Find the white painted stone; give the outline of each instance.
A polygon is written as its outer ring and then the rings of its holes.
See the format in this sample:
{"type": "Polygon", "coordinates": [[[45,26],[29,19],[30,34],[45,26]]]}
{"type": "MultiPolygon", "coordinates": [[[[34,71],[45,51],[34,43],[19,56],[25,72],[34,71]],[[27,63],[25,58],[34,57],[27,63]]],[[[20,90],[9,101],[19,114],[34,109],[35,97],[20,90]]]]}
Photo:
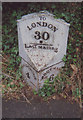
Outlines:
{"type": "Polygon", "coordinates": [[[50,79],[52,82],[54,77],[55,79],[55,75],[56,77],[57,75],[60,71],[60,68],[65,65],[63,64],[65,63],[61,62],[57,64],[47,68],[48,69],[44,69],[44,70],[39,72],[39,88],[42,88],[44,84],[44,82],[47,78],[51,78],[50,79]]]}
{"type": "Polygon", "coordinates": [[[60,62],[61,62],[63,57],[66,53],[67,43],[69,27],[70,24],[69,24],[64,21],[60,19],[55,19],[54,16],[46,11],[41,11],[43,12],[29,14],[24,16],[19,20],[18,21],[18,30],[19,48],[19,55],[27,62],[36,70],[39,71],[44,70],[44,69],[53,65],[55,65],[60,62]],[[48,49],[45,49],[46,48],[48,49]]]}
{"type": "Polygon", "coordinates": [[[54,16],[46,11],[42,11],[38,13],[34,13],[23,16],[20,20],[19,19],[17,24],[18,28],[18,32],[19,48],[19,54],[22,58],[22,63],[21,61],[22,67],[22,72],[24,80],[33,88],[38,91],[43,86],[44,82],[47,78],[54,78],[59,72],[61,67],[64,66],[64,62],[62,62],[62,59],[63,57],[66,53],[67,43],[69,27],[70,24],[65,22],[64,20],[59,19],[55,19],[54,16]]]}
{"type": "Polygon", "coordinates": [[[44,81],[48,78],[53,78],[61,71],[59,70],[63,65],[64,67],[64,63],[62,62],[61,62],[57,64],[47,68],[39,72],[32,68],[32,66],[25,62],[26,61],[22,59],[21,63],[22,67],[22,72],[24,80],[34,89],[37,91],[43,87],[44,83],[44,81]]]}
{"type": "Polygon", "coordinates": [[[23,78],[33,89],[38,90],[39,89],[38,86],[38,77],[37,73],[35,69],[34,70],[32,66],[31,68],[31,65],[27,63],[22,59],[21,63],[22,67],[22,72],[23,78]]]}

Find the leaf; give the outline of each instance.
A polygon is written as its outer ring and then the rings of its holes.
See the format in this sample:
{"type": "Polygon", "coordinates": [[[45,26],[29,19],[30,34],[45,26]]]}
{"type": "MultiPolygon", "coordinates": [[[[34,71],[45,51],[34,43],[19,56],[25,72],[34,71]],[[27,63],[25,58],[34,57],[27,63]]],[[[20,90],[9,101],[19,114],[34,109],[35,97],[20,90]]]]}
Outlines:
{"type": "Polygon", "coordinates": [[[74,57],[73,61],[76,62],[77,61],[74,57]]]}
{"type": "Polygon", "coordinates": [[[51,91],[54,93],[57,91],[54,89],[51,91]]]}
{"type": "Polygon", "coordinates": [[[34,90],[33,92],[35,96],[36,95],[38,94],[37,91],[34,90]]]}
{"type": "Polygon", "coordinates": [[[20,88],[24,87],[24,86],[22,82],[19,82],[20,88]]]}
{"type": "Polygon", "coordinates": [[[12,16],[17,16],[15,15],[17,14],[15,10],[12,14],[12,16]]]}
{"type": "Polygon", "coordinates": [[[65,96],[64,94],[64,98],[67,98],[66,94],[65,96]]]}
{"type": "Polygon", "coordinates": [[[56,98],[56,96],[51,97],[55,100],[56,98]]]}
{"type": "Polygon", "coordinates": [[[47,95],[48,96],[52,95],[51,94],[48,90],[47,95]]]}
{"type": "Polygon", "coordinates": [[[65,55],[62,59],[65,63],[67,60],[65,55]]]}
{"type": "Polygon", "coordinates": [[[60,14],[63,16],[61,17],[65,17],[65,14],[64,13],[60,14]]]}
{"type": "Polygon", "coordinates": [[[70,65],[73,70],[73,71],[77,72],[78,69],[74,64],[70,64],[70,65]]]}
{"type": "Polygon", "coordinates": [[[2,88],[2,94],[6,93],[5,92],[2,88]]]}
{"type": "Polygon", "coordinates": [[[53,8],[53,9],[57,7],[54,5],[53,4],[51,8],[53,8]]]}
{"type": "Polygon", "coordinates": [[[44,98],[45,94],[44,92],[43,92],[41,92],[41,96],[43,96],[44,98]]]}
{"type": "Polygon", "coordinates": [[[74,57],[77,57],[77,55],[74,55],[74,57]]]}
{"type": "Polygon", "coordinates": [[[13,88],[15,87],[15,84],[11,84],[10,87],[13,88]]]}
{"type": "Polygon", "coordinates": [[[10,84],[7,84],[7,87],[10,87],[10,84]]]}
{"type": "Polygon", "coordinates": [[[69,55],[68,58],[68,60],[72,59],[71,55],[69,55]]]}

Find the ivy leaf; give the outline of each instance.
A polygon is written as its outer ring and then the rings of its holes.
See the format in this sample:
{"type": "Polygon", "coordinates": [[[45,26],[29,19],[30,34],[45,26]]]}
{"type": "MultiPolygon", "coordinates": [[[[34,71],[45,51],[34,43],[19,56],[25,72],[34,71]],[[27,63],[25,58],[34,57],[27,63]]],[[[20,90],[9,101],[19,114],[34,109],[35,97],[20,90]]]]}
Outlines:
{"type": "Polygon", "coordinates": [[[67,60],[66,56],[65,56],[61,59],[65,62],[67,61],[67,60]]]}

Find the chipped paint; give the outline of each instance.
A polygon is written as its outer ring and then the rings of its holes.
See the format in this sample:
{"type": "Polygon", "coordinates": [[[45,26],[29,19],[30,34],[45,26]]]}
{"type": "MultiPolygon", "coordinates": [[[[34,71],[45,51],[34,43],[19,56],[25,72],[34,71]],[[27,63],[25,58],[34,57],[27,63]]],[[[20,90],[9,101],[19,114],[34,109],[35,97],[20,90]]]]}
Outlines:
{"type": "Polygon", "coordinates": [[[70,24],[65,22],[64,20],[59,19],[55,19],[53,15],[46,11],[41,11],[38,13],[34,13],[22,16],[23,17],[19,20],[17,20],[18,31],[19,49],[19,54],[22,58],[22,63],[23,67],[22,68],[24,78],[31,86],[31,82],[36,86],[36,90],[37,90],[42,87],[43,83],[46,78],[56,76],[59,72],[61,67],[65,65],[64,64],[62,61],[63,56],[66,54],[67,42],[68,38],[69,26],[70,24]]]}

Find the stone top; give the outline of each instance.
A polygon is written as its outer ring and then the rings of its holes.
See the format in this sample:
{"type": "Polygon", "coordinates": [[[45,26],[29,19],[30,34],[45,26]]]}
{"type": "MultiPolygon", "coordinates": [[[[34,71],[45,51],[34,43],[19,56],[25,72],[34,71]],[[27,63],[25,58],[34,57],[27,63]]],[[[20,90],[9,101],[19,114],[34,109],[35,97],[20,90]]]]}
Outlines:
{"type": "Polygon", "coordinates": [[[70,24],[66,22],[63,20],[59,19],[55,19],[53,14],[48,13],[50,12],[45,11],[41,11],[38,13],[34,13],[22,16],[22,17],[20,20],[16,20],[18,21],[17,26],[18,26],[18,30],[19,48],[19,55],[35,69],[38,71],[39,71],[53,65],[58,63],[61,62],[63,57],[66,53],[67,43],[69,27],[70,24]]]}
{"type": "Polygon", "coordinates": [[[35,18],[35,17],[43,15],[51,17],[51,19],[53,19],[57,21],[67,25],[70,26],[70,24],[66,22],[62,19],[58,19],[54,18],[56,16],[52,14],[45,10],[43,11],[41,11],[37,13],[33,13],[26,15],[22,16],[21,19],[17,20],[17,22],[20,22],[28,19],[35,18]]]}

